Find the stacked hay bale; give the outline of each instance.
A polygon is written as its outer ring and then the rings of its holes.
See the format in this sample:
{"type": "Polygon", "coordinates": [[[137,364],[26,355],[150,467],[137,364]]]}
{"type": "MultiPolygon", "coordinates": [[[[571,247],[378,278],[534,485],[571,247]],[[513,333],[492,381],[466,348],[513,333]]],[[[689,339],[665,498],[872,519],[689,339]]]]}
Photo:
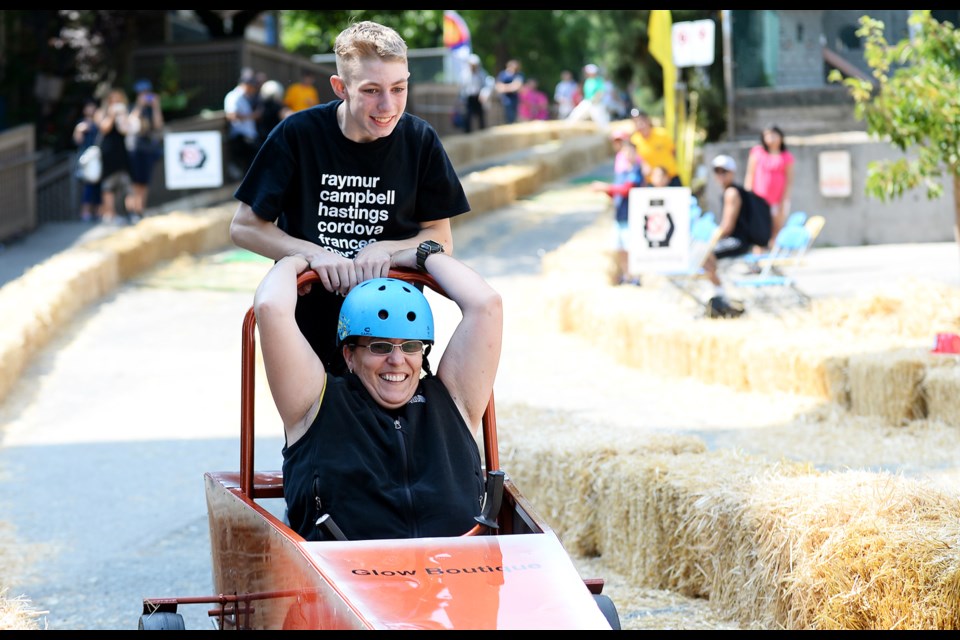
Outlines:
{"type": "Polygon", "coordinates": [[[501,448],[501,462],[519,488],[554,529],[570,552],[600,556],[645,587],[671,590],[710,601],[711,607],[749,629],[960,629],[960,500],[919,481],[884,473],[853,472],[821,473],[804,463],[774,462],[732,450],[707,451],[697,438],[652,434],[641,436],[592,430],[587,434],[560,423],[543,424],[542,429],[504,430],[506,446],[501,448]]]}
{"type": "Polygon", "coordinates": [[[960,365],[960,356],[941,356],[937,367],[928,369],[924,373],[924,377],[920,385],[927,410],[928,418],[954,425],[960,424],[960,365]]]}
{"type": "Polygon", "coordinates": [[[556,287],[551,304],[564,330],[593,337],[600,328],[619,339],[603,341],[620,362],[656,373],[691,377],[710,384],[724,384],[738,391],[783,392],[816,397],[841,405],[855,415],[874,416],[894,424],[934,417],[960,427],[960,386],[952,386],[960,379],[955,356],[929,353],[932,336],[939,331],[960,331],[960,294],[953,288],[935,283],[908,281],[879,293],[866,293],[851,300],[815,300],[808,309],[776,315],[745,316],[732,321],[700,321],[674,300],[665,305],[664,283],[650,277],[653,286],[639,291],[612,286],[612,255],[595,249],[603,245],[602,234],[609,233],[610,221],[602,219],[543,260],[544,272],[570,283],[556,287]]]}
{"type": "Polygon", "coordinates": [[[122,282],[141,273],[160,261],[173,258],[181,253],[209,251],[229,244],[229,225],[233,209],[221,207],[199,211],[190,215],[179,213],[148,217],[135,227],[124,228],[108,236],[81,243],[28,270],[24,275],[0,288],[0,316],[6,320],[0,330],[0,399],[4,398],[34,355],[47,344],[56,332],[82,309],[109,293],[122,282]]]}

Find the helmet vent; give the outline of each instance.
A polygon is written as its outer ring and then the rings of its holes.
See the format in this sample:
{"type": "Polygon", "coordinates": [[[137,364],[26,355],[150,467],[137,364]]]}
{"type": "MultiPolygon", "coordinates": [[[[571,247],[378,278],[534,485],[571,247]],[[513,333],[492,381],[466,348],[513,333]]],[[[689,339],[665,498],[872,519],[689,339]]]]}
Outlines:
{"type": "Polygon", "coordinates": [[[411,322],[415,322],[417,317],[416,313],[410,310],[407,314],[407,320],[411,322]]]}
{"type": "Polygon", "coordinates": [[[381,309],[378,313],[378,317],[382,320],[386,320],[389,316],[389,312],[385,309],[381,309]]]}

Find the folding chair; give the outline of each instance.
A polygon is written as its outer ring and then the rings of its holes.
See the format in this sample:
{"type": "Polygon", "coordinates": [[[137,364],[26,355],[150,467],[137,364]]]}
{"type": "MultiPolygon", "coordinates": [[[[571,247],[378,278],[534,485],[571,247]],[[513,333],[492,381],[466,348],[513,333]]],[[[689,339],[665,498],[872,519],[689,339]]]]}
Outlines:
{"type": "Polygon", "coordinates": [[[807,219],[807,214],[802,211],[793,211],[788,217],[786,221],[784,226],[797,225],[802,225],[806,223],[807,219]]]}
{"type": "Polygon", "coordinates": [[[773,293],[791,292],[800,305],[806,305],[810,300],[809,296],[800,289],[793,278],[781,272],[781,268],[789,264],[796,264],[797,260],[804,255],[810,244],[810,233],[806,225],[785,225],[778,234],[773,248],[768,257],[762,257],[757,261],[761,268],[759,273],[740,276],[733,281],[737,288],[751,289],[755,292],[754,299],[761,304],[766,304],[774,299],[773,293]]]}
{"type": "Polygon", "coordinates": [[[821,215],[815,215],[810,217],[805,221],[804,225],[807,229],[809,236],[808,243],[801,257],[805,256],[807,252],[816,240],[825,225],[825,218],[821,215]]]}
{"type": "Polygon", "coordinates": [[[775,255],[774,251],[779,241],[779,234],[774,244],[774,250],[763,253],[750,253],[738,258],[738,262],[752,268],[755,275],[763,266],[769,265],[772,271],[778,274],[781,268],[792,264],[799,264],[806,254],[825,224],[825,219],[821,214],[808,217],[806,213],[797,211],[791,214],[780,233],[786,228],[801,226],[806,228],[808,235],[807,244],[799,250],[788,251],[783,248],[775,255]]]}

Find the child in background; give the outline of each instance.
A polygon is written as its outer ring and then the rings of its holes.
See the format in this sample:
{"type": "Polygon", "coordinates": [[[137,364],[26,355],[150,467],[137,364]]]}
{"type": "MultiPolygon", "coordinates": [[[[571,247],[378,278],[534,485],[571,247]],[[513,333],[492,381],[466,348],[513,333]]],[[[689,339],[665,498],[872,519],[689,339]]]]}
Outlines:
{"type": "Polygon", "coordinates": [[[612,143],[615,149],[614,166],[614,178],[612,183],[593,181],[590,186],[592,190],[605,192],[612,200],[615,216],[614,242],[617,270],[617,284],[641,285],[640,279],[630,275],[628,268],[628,242],[629,190],[635,187],[643,186],[643,166],[634,146],[629,143],[630,134],[623,131],[615,131],[612,135],[612,143]]]}
{"type": "MultiPolygon", "coordinates": [[[[84,101],[82,117],[77,123],[73,132],[73,139],[77,147],[77,158],[81,155],[87,148],[96,143],[100,131],[94,118],[99,104],[92,97],[84,101]]],[[[82,186],[81,208],[80,212],[81,220],[88,222],[93,221],[99,218],[99,210],[101,202],[101,185],[99,181],[92,183],[81,180],[82,186]]]]}

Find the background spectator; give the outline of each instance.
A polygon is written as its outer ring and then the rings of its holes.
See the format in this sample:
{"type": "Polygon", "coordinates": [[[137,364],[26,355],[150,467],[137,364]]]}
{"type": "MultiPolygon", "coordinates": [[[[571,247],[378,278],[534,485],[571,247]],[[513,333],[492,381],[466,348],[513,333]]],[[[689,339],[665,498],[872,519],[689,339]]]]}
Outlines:
{"type": "Polygon", "coordinates": [[[606,128],[610,122],[610,118],[605,99],[607,83],[601,74],[598,66],[594,64],[588,64],[583,67],[584,77],[582,85],[582,100],[573,110],[568,117],[569,120],[576,121],[590,119],[602,128],[606,128]]]}
{"type": "Polygon", "coordinates": [[[135,223],[143,217],[148,200],[149,188],[156,163],[162,157],[164,118],[159,98],[153,91],[153,86],[149,80],[141,79],[134,86],[136,97],[130,115],[130,133],[134,142],[130,151],[130,165],[132,188],[128,213],[131,223],[135,223]]]}
{"type": "Polygon", "coordinates": [[[553,98],[556,110],[556,115],[558,119],[564,119],[568,117],[582,97],[579,84],[575,79],[570,69],[561,71],[561,78],[555,87],[553,98]]]}
{"type": "Polygon", "coordinates": [[[497,74],[495,87],[500,96],[504,112],[504,124],[513,124],[518,120],[519,94],[525,79],[521,71],[520,61],[512,59],[507,61],[505,68],[497,74]]]}
{"type": "Polygon", "coordinates": [[[130,131],[128,122],[129,114],[127,94],[122,90],[114,88],[109,91],[95,117],[97,125],[102,136],[101,144],[103,168],[101,185],[102,201],[101,220],[106,223],[115,223],[118,218],[118,205],[126,208],[131,189],[130,160],[125,138],[130,131]]]}
{"type": "Polygon", "coordinates": [[[631,139],[647,170],[654,166],[662,166],[669,173],[671,180],[669,186],[683,186],[678,174],[678,166],[675,153],[675,145],[672,137],[664,127],[654,126],[650,117],[647,113],[638,109],[632,109],[631,114],[635,129],[631,139]]]}
{"type": "Polygon", "coordinates": [[[538,85],[538,81],[534,78],[528,78],[524,83],[519,94],[518,116],[521,121],[546,120],[549,118],[549,100],[546,94],[539,90],[538,85]]]}
{"type": "Polygon", "coordinates": [[[287,114],[289,110],[284,104],[284,87],[277,80],[268,80],[262,84],[259,91],[260,99],[260,113],[257,121],[258,136],[262,143],[273,129],[287,114]]]}
{"type": "Polygon", "coordinates": [[[291,113],[303,110],[316,105],[320,102],[318,91],[316,87],[317,78],[315,73],[311,70],[305,69],[301,71],[300,80],[289,85],[283,97],[283,104],[291,113]]]}
{"type": "Polygon", "coordinates": [[[611,198],[614,212],[614,245],[618,284],[627,284],[640,285],[640,279],[630,275],[628,267],[629,252],[629,193],[632,188],[643,186],[643,173],[641,161],[629,139],[629,132],[617,131],[612,134],[611,141],[615,152],[614,161],[614,174],[612,183],[593,181],[590,186],[592,190],[604,192],[611,198]]]}
{"type": "Polygon", "coordinates": [[[239,79],[236,87],[226,94],[224,101],[224,112],[228,123],[227,146],[228,153],[227,166],[227,175],[232,180],[239,180],[244,176],[259,148],[260,142],[257,126],[257,116],[254,99],[258,96],[258,87],[253,71],[245,70],[239,79]]]}
{"type": "Polygon", "coordinates": [[[470,133],[473,129],[473,122],[477,121],[477,129],[483,130],[486,126],[484,107],[490,92],[490,85],[492,80],[487,72],[482,68],[480,56],[472,53],[468,59],[468,64],[461,82],[461,89],[460,96],[464,103],[464,133],[470,133]]]}
{"type": "MultiPolygon", "coordinates": [[[[790,198],[794,174],[794,157],[785,144],[783,131],[776,125],[770,124],[761,131],[761,143],[751,148],[748,158],[744,181],[744,187],[762,197],[770,204],[772,226],[771,243],[783,226],[790,211],[790,198]]],[[[765,248],[757,247],[758,252],[762,252],[765,248]]]]}
{"type": "MultiPolygon", "coordinates": [[[[97,142],[99,132],[95,119],[98,103],[94,98],[89,98],[84,101],[81,119],[76,124],[73,131],[73,139],[77,147],[77,158],[89,147],[97,142]]],[[[92,221],[98,218],[101,199],[101,182],[88,182],[81,180],[82,188],[80,218],[84,221],[92,221]]]]}

